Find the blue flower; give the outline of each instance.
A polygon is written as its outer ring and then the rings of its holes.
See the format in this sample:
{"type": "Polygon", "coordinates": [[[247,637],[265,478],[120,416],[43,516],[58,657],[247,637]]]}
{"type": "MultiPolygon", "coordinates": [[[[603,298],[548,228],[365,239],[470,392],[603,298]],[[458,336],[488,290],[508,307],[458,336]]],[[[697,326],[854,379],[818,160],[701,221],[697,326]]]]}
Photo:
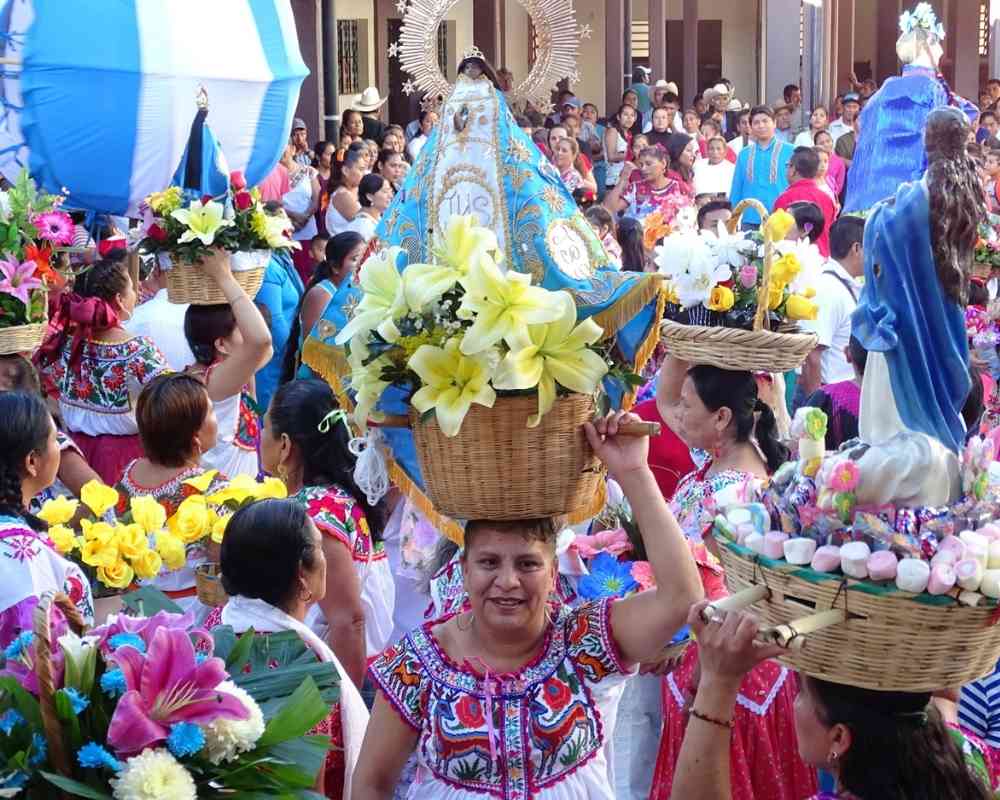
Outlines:
{"type": "Polygon", "coordinates": [[[29,759],[29,765],[33,766],[37,766],[43,763],[47,756],[47,743],[44,737],[37,733],[33,733],[31,747],[33,752],[29,759]]]}
{"type": "Polygon", "coordinates": [[[178,758],[194,754],[201,750],[205,743],[204,733],[198,725],[188,722],[180,722],[172,725],[170,733],[166,741],[167,747],[174,756],[178,758]]]}
{"type": "Polygon", "coordinates": [[[629,593],[636,590],[640,587],[631,574],[632,562],[628,561],[620,562],[613,556],[607,553],[599,553],[588,565],[590,574],[581,578],[578,585],[578,594],[585,599],[598,599],[608,597],[623,597],[629,593]]]}
{"type": "Polygon", "coordinates": [[[14,727],[25,722],[24,717],[15,709],[8,709],[0,718],[0,728],[5,734],[10,735],[14,727]]]}
{"type": "Polygon", "coordinates": [[[20,634],[5,648],[4,653],[6,659],[11,660],[16,659],[31,646],[34,639],[34,633],[30,631],[25,631],[20,634]]]}
{"type": "Polygon", "coordinates": [[[75,715],[79,715],[83,711],[90,705],[90,700],[76,689],[71,687],[66,687],[60,691],[70,700],[72,710],[75,715]]]}
{"type": "Polygon", "coordinates": [[[20,771],[14,771],[14,772],[0,776],[0,788],[6,789],[23,788],[28,782],[30,776],[26,772],[20,771]]]}
{"type": "Polygon", "coordinates": [[[115,668],[106,671],[100,678],[100,686],[103,692],[111,697],[115,697],[125,693],[127,687],[124,675],[121,669],[115,668]]]}
{"type": "Polygon", "coordinates": [[[139,635],[132,633],[120,633],[111,637],[108,641],[112,649],[116,650],[123,646],[131,646],[140,653],[145,654],[146,650],[146,646],[145,642],[139,635]]]}
{"type": "Polygon", "coordinates": [[[208,653],[200,652],[196,653],[195,660],[198,665],[204,663],[210,656],[208,653]]]}
{"type": "Polygon", "coordinates": [[[119,761],[108,751],[102,746],[94,742],[88,742],[79,749],[77,753],[77,759],[81,767],[86,768],[100,768],[105,767],[114,771],[119,771],[123,768],[123,764],[119,761]]]}
{"type": "Polygon", "coordinates": [[[675,634],[671,640],[670,644],[678,644],[691,638],[690,626],[685,625],[675,634]]]}

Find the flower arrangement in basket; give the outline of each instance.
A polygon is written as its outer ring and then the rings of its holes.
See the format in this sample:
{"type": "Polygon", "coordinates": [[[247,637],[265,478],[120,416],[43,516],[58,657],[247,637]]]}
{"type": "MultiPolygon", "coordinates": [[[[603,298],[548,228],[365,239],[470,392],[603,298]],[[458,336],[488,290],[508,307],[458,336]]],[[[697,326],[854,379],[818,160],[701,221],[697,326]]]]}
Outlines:
{"type": "Polygon", "coordinates": [[[762,502],[725,509],[716,519],[715,531],[730,590],[738,595],[723,604],[735,609],[752,603],[767,625],[764,637],[789,648],[784,660],[814,676],[859,686],[925,692],[936,686],[959,685],[991,672],[1000,654],[1000,632],[994,624],[1000,592],[1000,527],[992,522],[1000,513],[1000,494],[989,484],[988,469],[995,455],[993,442],[973,437],[961,458],[963,499],[946,507],[871,506],[858,501],[866,489],[863,459],[868,446],[848,443],[836,453],[824,453],[827,417],[820,409],[803,408],[793,421],[792,434],[798,441],[799,459],[786,464],[774,475],[762,502]]]}
{"type": "MultiPolygon", "coordinates": [[[[363,428],[369,419],[412,426],[427,488],[439,511],[464,518],[501,513],[527,514],[528,509],[515,510],[504,500],[510,488],[497,474],[501,449],[517,460],[506,465],[514,482],[530,480],[535,471],[526,459],[536,458],[550,476],[563,470],[581,493],[595,489],[596,471],[581,479],[581,472],[594,466],[580,426],[594,414],[594,397],[605,379],[633,387],[640,379],[615,358],[612,344],[602,343],[603,331],[593,320],[578,321],[575,302],[569,293],[531,285],[531,276],[501,269],[496,235],[469,216],[453,216],[434,250],[435,264],[408,264],[401,248],[391,247],[369,257],[361,268],[360,283],[363,295],[349,322],[337,336],[337,344],[347,344],[356,423],[363,428]],[[446,483],[459,492],[473,483],[490,484],[498,493],[489,507],[450,501],[446,483]],[[386,420],[375,407],[388,390],[403,394],[410,409],[409,420],[386,420]],[[480,482],[467,471],[481,467],[490,479],[480,482]]],[[[531,517],[562,513],[566,488],[553,476],[553,495],[531,517]]]]}
{"type": "Polygon", "coordinates": [[[1000,228],[1000,216],[993,214],[988,214],[987,220],[979,224],[978,231],[978,238],[974,252],[973,275],[986,279],[990,278],[994,270],[1000,267],[1000,236],[998,236],[998,228],[1000,228]]]}
{"type": "Polygon", "coordinates": [[[41,343],[47,330],[48,289],[65,286],[65,279],[53,266],[56,248],[73,244],[74,229],[72,219],[60,208],[63,198],[40,192],[25,169],[11,189],[0,192],[0,354],[31,352],[41,343]]]}
{"type": "Polygon", "coordinates": [[[229,520],[239,506],[256,499],[287,496],[286,486],[277,478],[268,478],[259,483],[247,476],[238,476],[228,483],[218,481],[214,470],[184,481],[186,497],[169,518],[163,505],[152,496],[126,498],[113,488],[93,479],[82,487],[80,500],[58,497],[45,502],[38,515],[50,525],[48,533],[57,552],[80,565],[91,583],[93,594],[97,597],[119,594],[139,580],[146,580],[193,565],[198,566],[208,561],[209,543],[220,544],[229,520]]]}
{"type": "Polygon", "coordinates": [[[119,800],[169,800],[245,796],[309,797],[329,745],[327,738],[305,735],[329,713],[329,704],[336,696],[336,674],[331,664],[292,662],[284,644],[269,656],[294,669],[294,677],[274,674],[252,657],[253,630],[236,641],[228,627],[208,632],[192,625],[192,617],[161,612],[149,618],[118,617],[85,635],[79,614],[62,595],[54,598],[64,615],[52,613],[52,595],[45,595],[36,610],[34,631],[24,631],[4,650],[5,663],[0,682],[0,795],[37,798],[98,797],[119,800]]]}
{"type": "Polygon", "coordinates": [[[221,247],[231,253],[231,266],[234,276],[252,298],[263,281],[263,274],[273,250],[296,250],[300,245],[291,238],[292,223],[282,209],[269,210],[262,204],[259,188],[248,189],[242,172],[236,171],[230,174],[230,184],[226,194],[220,197],[203,196],[199,198],[175,185],[146,198],[140,206],[144,219],[137,247],[143,252],[156,255],[160,267],[167,272],[169,298],[173,302],[203,304],[225,303],[225,297],[198,269],[197,264],[211,247],[221,247]]]}
{"type": "Polygon", "coordinates": [[[784,238],[795,219],[783,210],[768,216],[762,206],[758,210],[764,222],[759,232],[737,232],[743,210],[760,205],[754,201],[743,201],[727,227],[720,224],[718,233],[672,232],[656,250],[655,264],[670,282],[670,295],[662,334],[674,353],[685,360],[731,369],[781,371],[798,367],[815,345],[815,335],[796,333],[796,322],[815,318],[818,309],[812,300],[822,261],[814,246],[804,242],[785,242],[784,238]]]}

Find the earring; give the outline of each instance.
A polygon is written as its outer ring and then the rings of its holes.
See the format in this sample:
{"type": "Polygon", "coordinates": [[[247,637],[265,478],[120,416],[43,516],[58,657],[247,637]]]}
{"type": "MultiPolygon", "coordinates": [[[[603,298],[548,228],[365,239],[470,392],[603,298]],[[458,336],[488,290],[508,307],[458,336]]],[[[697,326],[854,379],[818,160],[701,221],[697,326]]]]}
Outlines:
{"type": "Polygon", "coordinates": [[[288,475],[288,471],[284,464],[279,464],[276,469],[277,475],[282,482],[287,484],[288,475]]]}
{"type": "Polygon", "coordinates": [[[839,757],[839,753],[836,751],[831,751],[828,757],[828,761],[832,764],[836,763],[839,757]]]}

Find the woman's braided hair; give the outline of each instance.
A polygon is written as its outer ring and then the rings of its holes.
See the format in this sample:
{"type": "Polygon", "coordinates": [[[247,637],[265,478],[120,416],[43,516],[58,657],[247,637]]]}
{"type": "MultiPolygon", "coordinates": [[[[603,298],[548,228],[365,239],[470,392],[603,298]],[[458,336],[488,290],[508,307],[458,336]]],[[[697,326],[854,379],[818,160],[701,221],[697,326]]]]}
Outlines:
{"type": "Polygon", "coordinates": [[[44,451],[53,425],[49,411],[41,397],[36,393],[14,391],[0,393],[0,511],[23,518],[34,528],[46,529],[45,524],[25,511],[22,490],[22,476],[25,460],[30,453],[44,451]]]}

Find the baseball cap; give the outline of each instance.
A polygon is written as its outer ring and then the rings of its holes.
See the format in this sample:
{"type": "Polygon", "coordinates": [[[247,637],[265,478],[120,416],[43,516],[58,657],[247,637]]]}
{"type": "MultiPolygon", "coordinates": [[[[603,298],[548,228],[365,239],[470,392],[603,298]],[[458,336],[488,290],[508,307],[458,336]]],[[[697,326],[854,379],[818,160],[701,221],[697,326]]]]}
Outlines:
{"type": "Polygon", "coordinates": [[[845,103],[852,102],[856,103],[860,105],[860,97],[857,93],[851,92],[844,95],[842,102],[845,103]]]}
{"type": "Polygon", "coordinates": [[[292,125],[292,131],[300,129],[307,129],[307,126],[304,121],[300,118],[294,118],[292,125]]]}
{"type": "Polygon", "coordinates": [[[578,98],[574,97],[569,97],[563,102],[562,107],[569,106],[577,109],[582,108],[582,103],[578,98]]]}

